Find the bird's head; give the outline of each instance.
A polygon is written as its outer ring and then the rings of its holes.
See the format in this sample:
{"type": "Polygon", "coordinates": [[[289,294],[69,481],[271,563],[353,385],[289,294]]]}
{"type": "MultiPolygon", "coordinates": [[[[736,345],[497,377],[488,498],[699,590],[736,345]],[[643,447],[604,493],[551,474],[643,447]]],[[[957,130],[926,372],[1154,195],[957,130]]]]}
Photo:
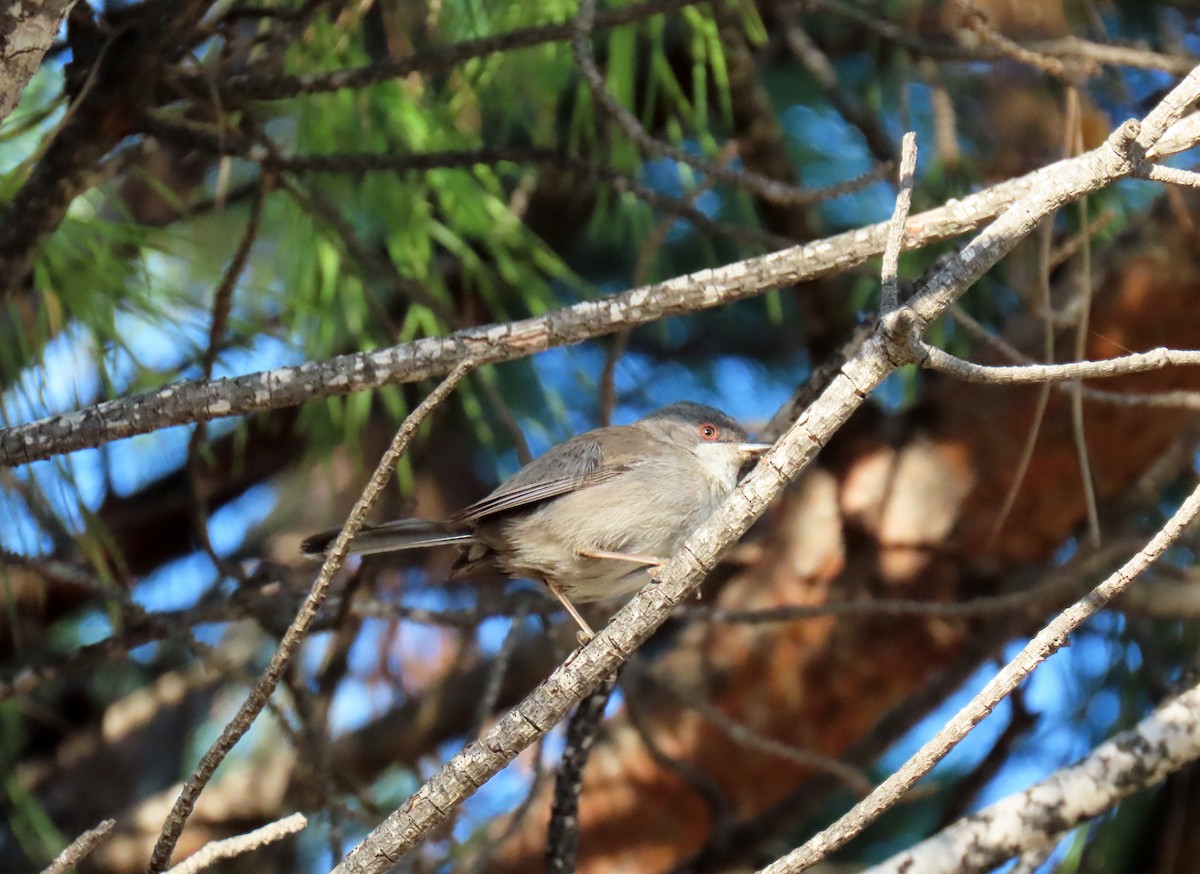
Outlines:
{"type": "Polygon", "coordinates": [[[692,402],[678,402],[655,411],[640,419],[638,423],[656,438],[680,447],[696,455],[714,478],[723,481],[735,482],[738,471],[750,460],[757,457],[770,448],[772,444],[751,442],[745,430],[731,417],[712,407],[692,402]]]}

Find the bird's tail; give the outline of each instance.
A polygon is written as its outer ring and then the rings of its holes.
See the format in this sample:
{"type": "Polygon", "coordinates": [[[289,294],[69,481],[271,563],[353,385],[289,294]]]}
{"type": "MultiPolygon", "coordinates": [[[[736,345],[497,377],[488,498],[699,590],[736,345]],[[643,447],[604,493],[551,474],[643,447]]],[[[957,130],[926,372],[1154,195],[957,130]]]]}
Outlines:
{"type": "MultiPolygon", "coordinates": [[[[454,531],[442,523],[416,518],[410,518],[374,525],[363,525],[350,544],[348,553],[362,555],[436,546],[467,543],[473,540],[472,534],[454,531]]],[[[301,552],[305,557],[316,560],[324,559],[327,551],[342,530],[335,528],[308,537],[301,543],[301,552]]]]}

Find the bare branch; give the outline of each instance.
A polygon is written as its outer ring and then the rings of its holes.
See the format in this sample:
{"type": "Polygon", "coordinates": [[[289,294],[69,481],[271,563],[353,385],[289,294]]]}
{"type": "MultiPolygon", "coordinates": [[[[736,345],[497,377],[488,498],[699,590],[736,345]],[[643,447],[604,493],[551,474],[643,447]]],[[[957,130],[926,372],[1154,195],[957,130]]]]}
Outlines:
{"type": "Polygon", "coordinates": [[[303,814],[295,813],[243,835],[210,842],[179,864],[168,870],[167,874],[194,874],[211,867],[219,862],[245,855],[304,829],[307,825],[307,820],[303,814]]]}
{"type": "MultiPolygon", "coordinates": [[[[176,383],[153,391],[106,402],[75,412],[0,430],[0,466],[13,466],[175,425],[297,405],[310,400],[419,380],[446,373],[462,360],[472,358],[481,364],[512,360],[675,315],[709,308],[853,267],[883,252],[889,224],[879,223],[795,247],[564,308],[544,316],[466,330],[377,350],[227,379],[176,383]]],[[[909,248],[916,248],[972,230],[1007,209],[1016,200],[1111,157],[1112,147],[1104,145],[1079,157],[1060,162],[910,218],[905,234],[909,248]]]]}
{"type": "Polygon", "coordinates": [[[575,871],[578,847],[578,806],[584,771],[594,742],[599,732],[605,709],[618,680],[619,668],[603,680],[577,707],[568,724],[565,744],[555,782],[551,817],[547,833],[546,866],[547,874],[571,874],[575,871]]]}
{"type": "Polygon", "coordinates": [[[1144,172],[1139,175],[1148,180],[1192,188],[1200,188],[1200,174],[1195,171],[1156,165],[1147,165],[1144,172]]]}
{"type": "Polygon", "coordinates": [[[923,342],[920,347],[925,357],[921,365],[973,383],[1008,384],[1030,384],[1073,381],[1083,379],[1109,377],[1155,370],[1170,366],[1200,366],[1200,351],[1186,350],[1173,350],[1161,347],[1146,352],[1130,354],[1109,359],[1058,364],[1031,364],[1012,366],[985,366],[966,361],[923,342]]]}
{"type": "MultiPolygon", "coordinates": [[[[301,95],[364,87],[404,77],[419,71],[436,72],[479,57],[565,40],[573,34],[573,21],[533,26],[480,38],[431,48],[408,56],[362,67],[289,76],[255,73],[242,73],[222,79],[217,86],[223,95],[254,100],[283,100],[301,95]]],[[[698,0],[650,0],[609,10],[596,16],[596,28],[609,28],[632,23],[695,4],[698,0]]],[[[179,80],[201,97],[211,94],[212,84],[209,74],[199,74],[179,80]]]]}
{"type": "Polygon", "coordinates": [[[915,133],[910,131],[902,137],[900,166],[898,174],[898,190],[893,214],[889,224],[889,231],[883,255],[882,274],[881,315],[885,315],[896,309],[899,304],[898,289],[898,262],[905,235],[905,227],[911,207],[917,151],[915,133]]]}
{"type": "Polygon", "coordinates": [[[1122,592],[1148,567],[1152,564],[1200,513],[1200,489],[1199,485],[1171,518],[1146,546],[1086,596],[1062,612],[1040,632],[966,705],[927,743],[873,792],[835,823],[812,838],[801,847],[764,869],[762,874],[792,874],[806,869],[848,842],[894,803],[992,711],[994,707],[1043,661],[1064,645],[1071,632],[1122,592]]]}
{"type": "Polygon", "coordinates": [[[789,761],[804,768],[828,774],[861,797],[868,793],[874,786],[862,770],[831,757],[763,735],[750,726],[729,716],[705,698],[702,693],[644,670],[641,674],[645,681],[664,690],[684,706],[692,709],[737,744],[789,761]]]}
{"type": "MultiPolygon", "coordinates": [[[[1108,391],[1084,387],[1081,394],[1089,400],[1123,406],[1145,406],[1196,409],[1200,409],[1200,392],[1188,391],[1179,391],[1144,394],[1108,391]]],[[[982,325],[957,305],[952,310],[955,321],[972,334],[984,342],[992,346],[1011,360],[1020,362],[1024,365],[1043,366],[982,325]]]]}
{"type": "Polygon", "coordinates": [[[168,867],[175,846],[201,792],[227,754],[249,729],[270,698],[283,673],[311,628],[334,575],[345,559],[348,546],[389,479],[396,463],[402,455],[423,420],[440,404],[475,365],[470,359],[459,365],[404,421],[331,547],[307,597],[301,606],[257,685],[215,742],[210,747],[180,793],[164,823],[150,861],[149,874],[157,874],[168,867]]]}
{"type": "Polygon", "coordinates": [[[846,120],[859,130],[872,154],[878,162],[891,164],[895,159],[895,147],[878,118],[865,107],[839,80],[835,66],[805,30],[796,21],[788,21],[785,26],[784,37],[789,49],[821,86],[830,102],[846,120]]]}
{"type": "MultiPolygon", "coordinates": [[[[1060,38],[1009,43],[1018,50],[1075,63],[1083,62],[1161,71],[1184,76],[1194,67],[1195,59],[1192,55],[1173,55],[1132,47],[1099,43],[1071,36],[1060,38]]],[[[1011,54],[997,47],[981,46],[966,49],[958,40],[934,40],[924,39],[901,26],[876,16],[859,7],[837,0],[803,0],[803,4],[853,22],[889,41],[906,48],[918,55],[936,59],[989,61],[1011,54]]]]}
{"type": "Polygon", "coordinates": [[[868,870],[870,874],[897,874],[904,871],[919,871],[923,874],[961,874],[989,871],[1013,856],[1052,847],[1064,831],[1113,807],[1119,801],[1158,782],[1200,756],[1200,685],[1157,708],[1133,729],[1114,736],[1077,763],[948,827],[938,834],[868,870]]]}
{"type": "Polygon", "coordinates": [[[115,820],[109,819],[101,822],[96,827],[81,834],[59,854],[51,864],[43,870],[41,874],[64,874],[73,869],[89,856],[115,826],[115,820]]]}

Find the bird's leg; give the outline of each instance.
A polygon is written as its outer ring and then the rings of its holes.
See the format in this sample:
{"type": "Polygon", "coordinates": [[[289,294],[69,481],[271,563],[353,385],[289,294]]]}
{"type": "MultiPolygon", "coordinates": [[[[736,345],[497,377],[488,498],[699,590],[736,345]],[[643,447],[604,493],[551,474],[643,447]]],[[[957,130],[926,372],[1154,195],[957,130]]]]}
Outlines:
{"type": "Polygon", "coordinates": [[[670,559],[650,555],[627,553],[604,550],[581,550],[578,555],[588,558],[620,560],[652,567],[660,567],[666,564],[670,559]]]}
{"type": "Polygon", "coordinates": [[[585,645],[595,638],[596,634],[577,609],[556,584],[546,583],[549,590],[560,602],[581,629],[577,636],[581,645],[585,645]]]}
{"type": "Polygon", "coordinates": [[[627,553],[604,550],[585,550],[579,552],[580,557],[626,561],[645,566],[647,570],[647,574],[653,582],[657,583],[662,568],[668,563],[669,559],[651,555],[627,553]]]}

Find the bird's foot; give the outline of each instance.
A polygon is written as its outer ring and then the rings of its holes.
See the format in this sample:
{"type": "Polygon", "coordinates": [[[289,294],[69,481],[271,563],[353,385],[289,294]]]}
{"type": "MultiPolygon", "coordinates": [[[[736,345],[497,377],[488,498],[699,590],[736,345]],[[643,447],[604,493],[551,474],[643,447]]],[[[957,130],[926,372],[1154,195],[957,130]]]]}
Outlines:
{"type": "Polygon", "coordinates": [[[577,637],[581,647],[585,645],[595,638],[596,634],[574,605],[558,586],[547,582],[548,588],[579,626],[577,637]]]}

